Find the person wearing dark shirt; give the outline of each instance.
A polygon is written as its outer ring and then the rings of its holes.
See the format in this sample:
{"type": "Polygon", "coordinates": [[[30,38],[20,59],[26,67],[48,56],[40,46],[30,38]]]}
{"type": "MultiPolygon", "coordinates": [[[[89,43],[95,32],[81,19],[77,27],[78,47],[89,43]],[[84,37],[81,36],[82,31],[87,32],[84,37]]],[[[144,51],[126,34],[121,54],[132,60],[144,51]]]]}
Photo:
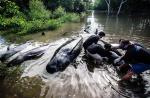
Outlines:
{"type": "Polygon", "coordinates": [[[88,55],[95,59],[97,63],[102,63],[102,61],[107,60],[109,64],[110,63],[113,64],[114,60],[120,57],[116,54],[116,53],[112,51],[108,51],[105,49],[99,44],[96,44],[94,43],[88,47],[87,50],[86,49],[88,55]]]}
{"type": "Polygon", "coordinates": [[[101,31],[101,32],[98,33],[98,35],[93,35],[88,38],[83,44],[84,49],[86,50],[88,47],[89,46],[93,44],[93,43],[97,44],[97,43],[101,38],[105,36],[105,33],[101,31]]]}
{"type": "Polygon", "coordinates": [[[111,51],[115,52],[118,56],[122,56],[122,52],[121,54],[117,49],[113,48],[112,49],[112,45],[108,43],[105,43],[104,47],[106,51],[111,51]]]}
{"type": "Polygon", "coordinates": [[[126,63],[131,64],[131,70],[130,68],[126,75],[123,76],[121,80],[121,81],[124,80],[129,80],[132,76],[132,75],[136,74],[140,74],[145,71],[150,69],[150,51],[149,51],[145,48],[139,45],[133,44],[128,40],[122,40],[120,43],[119,47],[121,48],[119,49],[126,50],[125,56],[124,54],[122,57],[121,57],[115,60],[114,62],[117,63],[121,60],[124,60],[126,63]]]}

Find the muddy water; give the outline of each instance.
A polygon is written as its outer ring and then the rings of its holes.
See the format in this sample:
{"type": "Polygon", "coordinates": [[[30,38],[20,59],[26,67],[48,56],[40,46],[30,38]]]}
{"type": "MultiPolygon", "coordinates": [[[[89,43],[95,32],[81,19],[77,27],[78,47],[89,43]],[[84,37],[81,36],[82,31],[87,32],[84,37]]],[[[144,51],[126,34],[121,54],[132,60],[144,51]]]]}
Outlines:
{"type": "MultiPolygon", "coordinates": [[[[71,24],[67,24],[63,27],[58,30],[53,32],[49,31],[45,32],[47,36],[41,36],[41,32],[37,34],[33,34],[32,36],[25,36],[26,39],[34,40],[33,45],[35,47],[35,43],[42,42],[50,42],[49,47],[46,51],[44,55],[40,58],[36,60],[27,61],[22,64],[20,68],[22,69],[21,73],[17,73],[17,70],[14,70],[15,75],[11,75],[7,77],[1,82],[0,91],[0,98],[122,98],[126,97],[133,98],[146,98],[150,97],[150,72],[148,71],[142,74],[143,80],[137,83],[133,81],[132,83],[123,83],[122,85],[118,85],[117,81],[120,79],[115,68],[111,65],[105,64],[103,65],[105,66],[95,65],[91,61],[86,59],[83,50],[74,62],[67,67],[64,72],[58,72],[54,74],[50,74],[46,72],[45,67],[57,48],[68,39],[63,37],[70,37],[78,35],[82,36],[85,38],[90,35],[83,32],[83,28],[88,27],[89,33],[94,33],[97,28],[102,31],[106,32],[106,37],[102,39],[111,43],[117,43],[120,38],[126,38],[140,43],[144,45],[145,47],[150,48],[150,18],[141,16],[122,16],[118,17],[112,16],[108,17],[104,14],[97,12],[93,12],[85,19],[85,23],[71,24]]],[[[2,48],[8,40],[2,37],[0,41],[2,43],[1,46],[2,48]]]]}

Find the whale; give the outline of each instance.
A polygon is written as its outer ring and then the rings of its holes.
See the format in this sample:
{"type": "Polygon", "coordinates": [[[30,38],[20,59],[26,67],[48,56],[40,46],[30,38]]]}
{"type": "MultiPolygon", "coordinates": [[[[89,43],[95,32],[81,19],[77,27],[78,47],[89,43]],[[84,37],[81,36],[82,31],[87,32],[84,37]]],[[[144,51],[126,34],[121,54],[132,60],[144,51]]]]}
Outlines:
{"type": "Polygon", "coordinates": [[[80,38],[72,39],[68,41],[64,44],[59,47],[55,52],[53,56],[50,60],[46,67],[46,71],[51,74],[52,74],[56,72],[61,72],[65,70],[69,64],[73,62],[77,57],[80,53],[82,49],[83,39],[82,37],[78,37],[80,38]]]}
{"type": "Polygon", "coordinates": [[[1,49],[0,53],[1,51],[0,56],[0,61],[4,62],[10,57],[21,51],[30,45],[32,43],[28,43],[27,41],[27,43],[16,46],[10,46],[12,45],[8,46],[7,46],[2,49],[1,49]]]}
{"type": "Polygon", "coordinates": [[[17,65],[18,65],[24,62],[24,61],[37,59],[41,57],[45,52],[46,50],[49,46],[50,45],[45,45],[43,46],[37,47],[23,53],[21,53],[18,55],[10,58],[5,62],[7,62],[7,66],[10,67],[17,65]]]}

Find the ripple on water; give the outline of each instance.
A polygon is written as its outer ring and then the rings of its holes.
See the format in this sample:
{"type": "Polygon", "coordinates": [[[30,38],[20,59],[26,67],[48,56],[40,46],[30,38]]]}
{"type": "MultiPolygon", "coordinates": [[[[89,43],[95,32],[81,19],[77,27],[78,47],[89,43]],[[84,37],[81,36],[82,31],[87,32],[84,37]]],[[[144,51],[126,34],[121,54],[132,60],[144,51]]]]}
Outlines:
{"type": "MultiPolygon", "coordinates": [[[[120,79],[113,66],[109,65],[100,66],[96,67],[93,65],[87,63],[83,58],[83,52],[79,55],[75,63],[70,64],[63,72],[58,72],[54,74],[50,74],[46,72],[45,67],[55,51],[61,44],[68,39],[62,39],[55,42],[52,42],[46,52],[42,57],[37,60],[26,61],[22,65],[25,69],[22,74],[21,78],[14,79],[14,77],[4,80],[1,88],[3,88],[0,95],[4,98],[121,98],[125,97],[134,98],[148,98],[150,95],[150,72],[148,71],[142,74],[143,78],[140,82],[144,85],[140,85],[134,81],[131,83],[123,83],[123,85],[118,85],[117,81],[120,79]]],[[[92,33],[93,34],[98,25],[100,30],[104,30],[106,33],[106,37],[102,39],[111,43],[118,43],[118,39],[128,39],[137,42],[142,43],[145,47],[150,48],[150,43],[149,36],[142,35],[144,31],[141,29],[141,25],[139,25],[137,20],[135,19],[128,18],[125,20],[112,17],[101,16],[94,16],[94,13],[92,13],[92,16],[88,18],[88,25],[91,25],[95,28],[90,28],[92,33]],[[134,20],[137,24],[137,26],[131,21],[134,20]]],[[[49,33],[46,37],[42,37],[42,40],[49,39],[53,35],[49,33]]],[[[84,37],[88,37],[90,34],[80,34],[84,37]]],[[[0,40],[1,44],[5,40],[0,40]]],[[[54,36],[58,36],[57,34],[54,36]]],[[[39,39],[41,38],[35,37],[39,39]]],[[[3,47],[5,46],[0,45],[3,47]]]]}

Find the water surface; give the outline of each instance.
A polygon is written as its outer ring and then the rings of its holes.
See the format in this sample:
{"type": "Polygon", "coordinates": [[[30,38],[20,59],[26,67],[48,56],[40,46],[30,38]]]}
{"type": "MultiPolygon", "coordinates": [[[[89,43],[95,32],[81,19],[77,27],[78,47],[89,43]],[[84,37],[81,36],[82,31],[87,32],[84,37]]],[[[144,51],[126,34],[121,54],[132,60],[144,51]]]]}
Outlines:
{"type": "MultiPolygon", "coordinates": [[[[121,16],[117,17],[113,16],[109,16],[109,17],[102,13],[92,11],[90,15],[86,18],[84,23],[69,23],[65,25],[61,28],[55,31],[45,31],[46,36],[41,36],[42,31],[36,34],[28,35],[23,38],[26,40],[35,40],[31,43],[35,46],[35,43],[50,43],[51,47],[49,47],[44,55],[40,58],[36,60],[27,61],[20,65],[23,70],[21,74],[16,74],[13,76],[6,77],[4,80],[1,80],[0,93],[1,98],[122,98],[126,97],[133,98],[148,98],[150,95],[150,72],[148,71],[142,74],[143,78],[142,83],[139,84],[137,83],[118,85],[117,81],[120,79],[118,74],[117,74],[116,70],[112,65],[104,64],[104,66],[99,66],[94,64],[85,58],[83,50],[74,63],[70,64],[63,72],[58,72],[54,74],[50,74],[46,72],[45,67],[55,51],[61,44],[66,41],[68,37],[76,36],[79,35],[84,37],[90,35],[83,32],[83,29],[89,26],[89,33],[94,34],[94,33],[98,27],[98,30],[106,32],[106,37],[102,39],[111,43],[118,43],[118,39],[127,39],[138,42],[144,45],[145,47],[150,48],[150,18],[145,16],[121,16]]],[[[5,37],[0,37],[0,42],[1,47],[5,46],[10,40],[5,37]]]]}

